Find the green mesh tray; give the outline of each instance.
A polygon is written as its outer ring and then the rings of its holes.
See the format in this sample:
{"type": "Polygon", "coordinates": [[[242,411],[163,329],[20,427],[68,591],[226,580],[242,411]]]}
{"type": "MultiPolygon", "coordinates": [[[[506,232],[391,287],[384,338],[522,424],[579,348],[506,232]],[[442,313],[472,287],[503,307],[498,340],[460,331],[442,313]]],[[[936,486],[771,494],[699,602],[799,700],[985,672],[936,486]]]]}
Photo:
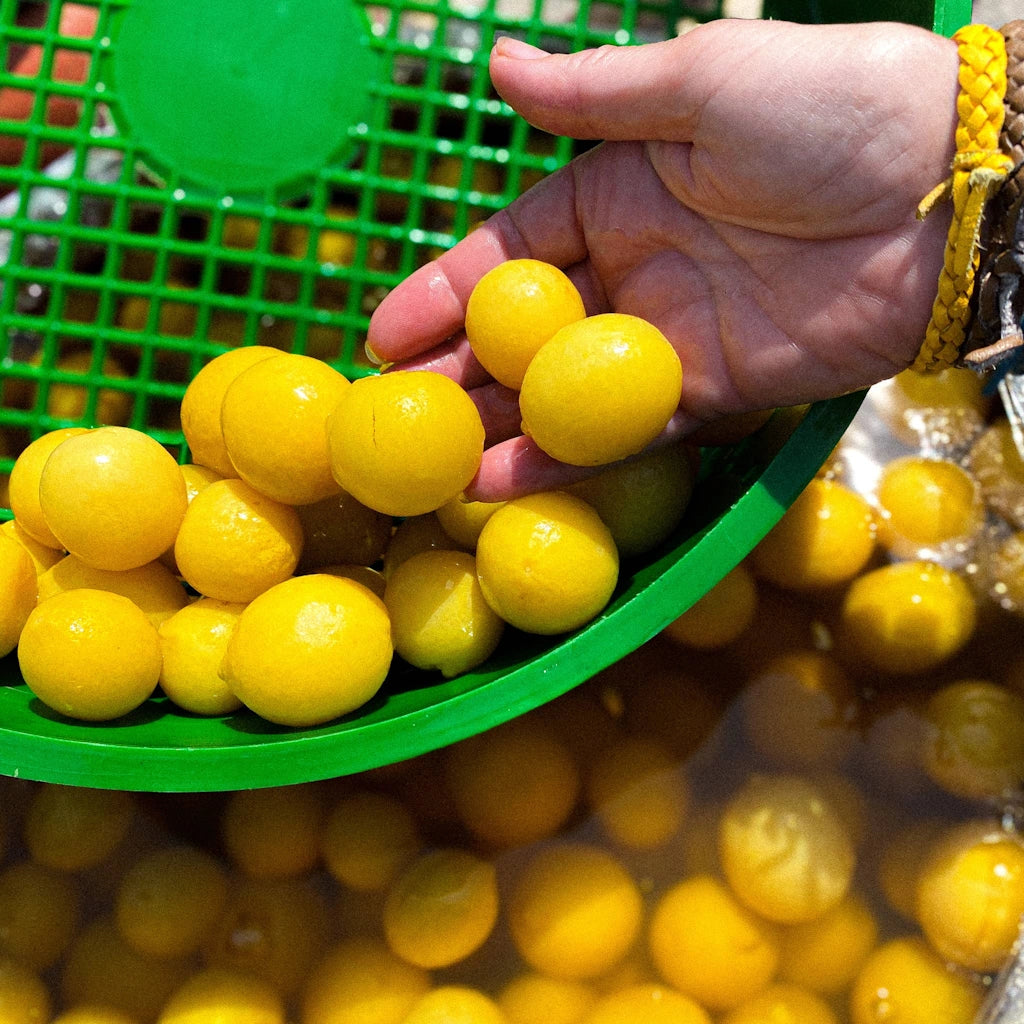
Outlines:
{"type": "MultiPolygon", "coordinates": [[[[631,0],[281,0],[266,6],[246,0],[86,0],[82,3],[0,2],[0,287],[0,518],[9,517],[2,482],[23,445],[54,427],[115,422],[146,430],[186,460],[176,411],[186,383],[206,360],[229,347],[258,343],[319,356],[352,377],[373,371],[361,353],[369,316],[387,290],[574,154],[578,144],[534,131],[497,98],[487,76],[487,54],[496,35],[512,34],[553,51],[656,40],[723,13],[718,3],[638,2],[631,0]]],[[[547,639],[511,634],[486,666],[451,682],[396,667],[377,700],[354,716],[315,731],[278,729],[245,713],[209,720],[186,715],[158,698],[120,722],[97,726],[64,721],[36,702],[20,679],[14,655],[0,661],[0,772],[47,781],[146,790],[232,789],[340,775],[408,757],[496,724],[565,691],[653,636],[738,562],[781,515],[837,443],[860,402],[855,396],[814,406],[791,434],[774,423],[747,444],[709,459],[688,520],[662,551],[625,569],[618,592],[602,617],[572,637],[547,639]]],[[[970,18],[969,2],[935,4],[775,5],[767,14],[805,21],[896,18],[950,33],[970,18]]]]}

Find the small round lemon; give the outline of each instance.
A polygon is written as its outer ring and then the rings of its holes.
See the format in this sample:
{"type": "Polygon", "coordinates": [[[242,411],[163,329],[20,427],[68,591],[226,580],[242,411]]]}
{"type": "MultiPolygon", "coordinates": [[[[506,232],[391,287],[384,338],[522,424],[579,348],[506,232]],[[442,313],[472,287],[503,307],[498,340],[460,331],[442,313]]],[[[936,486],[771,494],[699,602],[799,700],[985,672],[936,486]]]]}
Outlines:
{"type": "Polygon", "coordinates": [[[136,800],[131,793],[115,790],[103,790],[67,785],[42,786],[34,792],[25,813],[22,832],[26,848],[34,862],[61,872],[82,872],[106,864],[131,832],[137,808],[136,800]]]}
{"type": "Polygon", "coordinates": [[[767,919],[788,925],[815,919],[839,903],[850,889],[856,864],[855,852],[849,831],[821,788],[801,775],[752,775],[727,802],[719,826],[719,849],[723,872],[732,890],[745,905],[767,919]]]}
{"type": "Polygon", "coordinates": [[[694,875],[677,882],[661,895],[655,905],[648,930],[649,949],[657,971],[664,980],[711,1010],[727,1010],[740,1004],[767,986],[777,974],[780,955],[780,932],[778,926],[765,920],[741,904],[723,882],[710,875],[694,875]]]}
{"type": "Polygon", "coordinates": [[[638,317],[625,314],[608,313],[591,316],[562,328],[536,353],[524,376],[519,398],[523,429],[545,453],[562,462],[580,466],[606,465],[640,452],[662,432],[680,403],[683,370],[676,352],[658,329],[638,317]]]}
{"type": "Polygon", "coordinates": [[[98,428],[65,440],[50,453],[39,478],[39,503],[46,523],[65,549],[93,567],[112,570],[131,569],[158,559],[174,541],[188,503],[185,483],[177,462],[161,444],[143,432],[131,428],[114,426],[98,428]]]}
{"type": "Polygon", "coordinates": [[[588,982],[571,979],[555,979],[535,970],[529,969],[511,979],[498,993],[497,1002],[509,1024],[538,1024],[543,1021],[547,1024],[579,1024],[597,999],[597,994],[588,982]]]}
{"type": "Polygon", "coordinates": [[[446,967],[462,961],[481,946],[492,932],[498,917],[498,891],[495,867],[490,861],[466,849],[447,847],[428,851],[420,855],[401,871],[387,891],[383,911],[384,934],[391,949],[406,961],[425,969],[446,967]]]}
{"type": "Polygon", "coordinates": [[[343,564],[371,566],[381,559],[392,537],[393,518],[369,508],[341,489],[337,493],[319,501],[297,507],[303,534],[303,545],[298,571],[303,573],[320,570],[325,566],[343,564]]]}
{"type": "Polygon", "coordinates": [[[3,604],[0,608],[0,658],[15,650],[25,625],[37,602],[37,576],[31,557],[23,547],[0,534],[0,593],[4,594],[3,604]]]}
{"type": "Polygon", "coordinates": [[[115,920],[123,938],[142,954],[160,958],[180,957],[196,952],[225,909],[228,892],[228,874],[220,862],[210,853],[192,845],[174,844],[161,847],[136,859],[119,879],[114,899],[115,920]]]}
{"type": "Polygon", "coordinates": [[[709,1013],[693,999],[664,985],[648,982],[627,985],[614,991],[603,994],[582,1018],[579,1024],[711,1024],[712,1019],[709,1013]]]}
{"type": "Polygon", "coordinates": [[[221,428],[228,455],[238,475],[259,492],[285,504],[305,505],[327,498],[340,489],[333,477],[327,443],[326,422],[350,382],[339,372],[321,360],[294,353],[282,353],[270,359],[259,360],[240,373],[227,387],[221,405],[221,428]]]}
{"type": "Polygon", "coordinates": [[[976,600],[964,577],[934,562],[913,560],[888,564],[867,572],[854,579],[844,595],[840,611],[841,631],[853,654],[869,666],[884,672],[898,675],[924,672],[936,667],[963,649],[974,633],[978,616],[976,600]]]}
{"type": "Polygon", "coordinates": [[[160,686],[167,698],[180,708],[198,715],[223,715],[238,709],[241,703],[220,675],[220,667],[234,628],[245,605],[201,597],[182,608],[158,626],[162,658],[160,686]]]}
{"type": "Polygon", "coordinates": [[[321,724],[361,707],[375,695],[386,678],[393,655],[390,622],[385,605],[371,591],[354,581],[324,573],[292,578],[273,587],[252,601],[240,616],[225,655],[222,671],[234,694],[256,714],[276,724],[303,727],[321,724]]]}
{"type": "Polygon", "coordinates": [[[157,1024],[285,1024],[287,1018],[284,1002],[279,992],[267,981],[244,972],[227,970],[223,968],[206,968],[196,973],[172,993],[157,1018],[157,1024]]]}
{"type": "Polygon", "coordinates": [[[722,1024],[765,1024],[772,1021],[785,1021],[789,1024],[840,1024],[840,1018],[830,1004],[819,995],[798,985],[782,982],[775,982],[732,1009],[722,1017],[722,1024]]]}
{"type": "Polygon", "coordinates": [[[608,527],[622,557],[633,557],[651,552],[670,537],[683,518],[692,496],[695,478],[695,463],[681,445],[671,445],[609,466],[594,476],[570,486],[569,490],[592,504],[608,527]]]}
{"type": "Polygon", "coordinates": [[[396,653],[415,667],[426,670],[437,669],[446,677],[451,678],[478,666],[494,652],[503,635],[505,624],[486,601],[478,580],[474,555],[465,552],[432,550],[419,553],[401,564],[387,579],[384,600],[390,616],[396,653]]]}
{"type": "Polygon", "coordinates": [[[725,647],[742,635],[755,621],[758,593],[757,580],[745,563],[740,563],[731,570],[688,609],[665,627],[665,636],[685,646],[699,650],[713,650],[725,647]]]}
{"type": "Polygon", "coordinates": [[[564,492],[549,491],[513,499],[492,515],[481,532],[476,551],[478,577],[486,600],[502,619],[524,632],[551,635],[570,631],[590,621],[607,606],[618,580],[619,559],[612,535],[592,506],[579,498],[564,492]]]}
{"type": "Polygon", "coordinates": [[[417,822],[403,801],[391,794],[367,789],[359,789],[340,797],[328,811],[321,840],[321,857],[328,872],[343,885],[358,892],[379,892],[384,890],[401,870],[419,853],[423,843],[417,822]]]}
{"type": "Polygon", "coordinates": [[[43,469],[50,455],[64,440],[87,432],[87,428],[69,427],[48,432],[30,443],[17,457],[11,471],[9,481],[9,503],[16,520],[24,531],[41,544],[54,549],[63,550],[63,544],[53,533],[46,521],[40,506],[39,484],[43,469]]]}
{"type": "Polygon", "coordinates": [[[325,807],[322,789],[315,783],[234,791],[228,797],[221,814],[220,831],[225,851],[235,867],[249,877],[266,879],[299,877],[311,871],[319,858],[325,807]]]}
{"type": "Polygon", "coordinates": [[[870,955],[855,979],[849,995],[851,1024],[877,1024],[881,1020],[898,1020],[903,1024],[956,1024],[975,1020],[986,991],[981,981],[963,972],[951,971],[947,963],[919,936],[899,936],[881,944],[870,955]]]}
{"type": "Polygon", "coordinates": [[[174,555],[180,573],[189,585],[204,596],[232,603],[247,603],[270,587],[289,578],[295,571],[301,556],[303,539],[301,523],[295,508],[264,496],[240,479],[227,478],[211,483],[189,503],[174,545],[174,555]]]}
{"type": "Polygon", "coordinates": [[[68,717],[89,721],[106,721],[125,715],[143,703],[156,689],[162,664],[158,633],[143,611],[122,595],[91,589],[78,589],[61,593],[36,606],[23,629],[18,648],[18,659],[22,675],[34,695],[50,708],[68,717]]]}
{"type": "Polygon", "coordinates": [[[128,598],[144,612],[155,627],[186,606],[189,599],[188,594],[180,581],[159,559],[131,569],[119,570],[99,569],[88,565],[75,555],[68,555],[38,577],[39,599],[44,600],[66,591],[85,588],[108,591],[128,598]]]}
{"type": "Polygon", "coordinates": [[[445,781],[458,818],[475,837],[494,847],[522,846],[553,836],[567,820],[575,806],[581,784],[579,769],[566,743],[549,722],[539,714],[527,714],[451,745],[442,754],[445,781]],[[517,780],[514,787],[509,786],[509,778],[517,780]]]}
{"type": "Polygon", "coordinates": [[[529,364],[540,348],[561,328],[584,318],[586,312],[582,298],[572,281],[558,268],[542,261],[524,258],[505,261],[486,273],[473,288],[466,306],[465,330],[472,351],[483,367],[499,382],[512,389],[519,390],[529,364]]]}
{"type": "Polygon", "coordinates": [[[778,522],[751,552],[750,566],[759,577],[781,588],[804,591],[830,587],[848,582],[864,569],[875,550],[876,540],[875,514],[865,498],[838,481],[817,476],[804,489],[778,522]]]}
{"type": "Polygon", "coordinates": [[[489,518],[505,502],[492,502],[470,501],[460,494],[438,508],[435,514],[444,532],[456,542],[457,546],[469,551],[475,550],[479,535],[489,518]]]}
{"type": "Polygon", "coordinates": [[[79,924],[81,907],[81,889],[74,877],[44,866],[30,859],[22,859],[8,865],[0,872],[0,956],[12,956],[33,970],[44,971],[58,962],[66,950],[79,924]]]}
{"type": "Polygon", "coordinates": [[[385,514],[407,517],[433,511],[466,489],[478,470],[483,453],[484,428],[474,402],[460,385],[439,373],[409,370],[359,378],[343,393],[329,420],[328,439],[334,476],[340,486],[364,504],[385,514]]]}
{"type": "Polygon", "coordinates": [[[400,1024],[414,1006],[432,987],[429,973],[394,954],[381,938],[359,937],[341,941],[327,953],[312,973],[302,993],[301,1018],[304,1024],[400,1024]]]}
{"type": "Polygon", "coordinates": [[[639,933],[644,910],[638,885],[618,856],[594,844],[565,841],[538,848],[528,859],[512,882],[506,905],[507,919],[514,943],[528,965],[552,977],[577,980],[596,977],[609,971],[625,957],[639,933]]]}
{"type": "Polygon", "coordinates": [[[209,468],[226,477],[237,476],[226,449],[221,424],[221,410],[225,393],[235,378],[247,368],[264,359],[281,356],[280,350],[266,346],[246,346],[232,349],[213,358],[198,371],[187,387],[182,399],[180,409],[181,427],[193,462],[209,468]]]}
{"type": "Polygon", "coordinates": [[[459,984],[438,985],[418,1001],[403,1020],[402,1024],[507,1024],[506,1019],[494,999],[479,989],[459,984]]]}
{"type": "Polygon", "coordinates": [[[31,536],[15,518],[0,524],[0,535],[14,542],[24,548],[31,559],[38,576],[58,562],[65,554],[62,550],[44,545],[31,536]]]}

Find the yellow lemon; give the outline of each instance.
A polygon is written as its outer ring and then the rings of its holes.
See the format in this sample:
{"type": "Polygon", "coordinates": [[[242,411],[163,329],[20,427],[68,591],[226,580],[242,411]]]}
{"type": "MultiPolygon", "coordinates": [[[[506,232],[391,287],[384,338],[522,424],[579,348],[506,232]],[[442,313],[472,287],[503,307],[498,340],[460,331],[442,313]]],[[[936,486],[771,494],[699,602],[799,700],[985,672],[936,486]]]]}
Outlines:
{"type": "Polygon", "coordinates": [[[725,647],[744,633],[754,621],[757,609],[757,581],[745,563],[739,563],[693,605],[665,628],[665,636],[685,646],[700,650],[712,650],[725,647]]]}
{"type": "Polygon", "coordinates": [[[321,787],[313,783],[235,791],[228,797],[222,812],[220,830],[226,852],[236,867],[251,878],[275,878],[296,877],[309,872],[318,861],[325,812],[324,799],[321,787]]]}
{"type": "Polygon", "coordinates": [[[778,926],[766,921],[739,903],[724,883],[709,875],[695,875],[678,882],[661,895],[655,906],[648,931],[650,953],[660,975],[670,984],[711,1010],[726,1010],[743,1002],[767,986],[774,978],[779,966],[780,940],[778,926]]]}
{"type": "Polygon", "coordinates": [[[417,822],[402,800],[392,795],[367,789],[357,789],[338,798],[327,813],[321,840],[321,855],[326,870],[347,888],[360,892],[382,892],[420,850],[423,842],[417,822]]]}
{"type": "Polygon", "coordinates": [[[588,803],[607,834],[616,842],[630,848],[655,849],[668,843],[681,830],[689,801],[689,791],[676,762],[669,752],[652,737],[628,736],[611,743],[596,755],[589,769],[586,785],[588,803]]]}
{"type": "Polygon", "coordinates": [[[572,485],[569,490],[593,505],[610,531],[621,556],[632,557],[648,553],[666,540],[681,522],[692,496],[695,475],[693,461],[682,446],[673,445],[609,466],[594,476],[572,485]]]}
{"type": "Polygon", "coordinates": [[[114,899],[115,921],[122,936],[133,948],[146,955],[165,958],[179,957],[196,952],[227,906],[228,876],[220,862],[207,852],[196,847],[178,844],[165,846],[138,858],[119,879],[114,899]]]}
{"type": "Polygon", "coordinates": [[[875,492],[879,508],[879,537],[886,547],[898,555],[911,558],[922,549],[966,539],[982,526],[984,513],[980,487],[975,479],[958,463],[949,459],[908,456],[890,461],[884,466],[875,492]]]}
{"type": "Polygon", "coordinates": [[[324,362],[305,355],[284,353],[270,359],[260,360],[240,373],[228,386],[221,405],[221,428],[227,453],[238,475],[259,492],[285,504],[303,505],[324,499],[340,490],[331,473],[326,431],[326,421],[349,384],[342,374],[324,362]]]}
{"type": "Polygon", "coordinates": [[[827,996],[838,995],[846,991],[862,965],[877,943],[879,932],[878,920],[862,895],[851,890],[844,899],[823,914],[813,920],[788,926],[783,930],[779,979],[827,996]]]}
{"type": "Polygon", "coordinates": [[[46,433],[29,444],[18,456],[11,470],[9,482],[9,503],[16,520],[24,531],[41,544],[61,551],[64,545],[53,533],[46,521],[40,506],[39,485],[43,469],[50,455],[64,440],[87,432],[86,428],[71,427],[59,429],[46,433]]]}
{"type": "Polygon", "coordinates": [[[527,367],[537,352],[559,329],[584,317],[586,313],[582,297],[565,273],[553,265],[535,259],[515,259],[503,262],[482,276],[470,294],[466,309],[465,330],[472,351],[483,367],[500,383],[517,390],[521,387],[527,367]]]}
{"type": "Polygon", "coordinates": [[[476,407],[467,393],[451,379],[430,371],[396,371],[358,379],[343,393],[329,420],[328,435],[334,476],[340,486],[369,507],[392,516],[413,516],[431,512],[463,491],[476,474],[481,461],[485,432],[476,407]]]}
{"type": "Polygon", "coordinates": [[[244,346],[219,354],[203,366],[189,384],[182,398],[180,410],[181,426],[193,462],[207,467],[226,477],[237,475],[226,450],[221,425],[221,409],[225,393],[235,378],[246,369],[261,360],[282,355],[279,350],[266,346],[244,346]]]}
{"type": "Polygon", "coordinates": [[[592,1008],[582,1017],[581,1024],[711,1024],[711,1017],[703,1007],[691,998],[666,986],[652,983],[639,983],[630,985],[601,996],[592,1008]]]}
{"type": "Polygon", "coordinates": [[[469,551],[475,550],[479,535],[489,518],[505,502],[490,502],[470,501],[460,494],[439,507],[435,514],[444,532],[455,541],[458,546],[469,551]]]}
{"type": "Polygon", "coordinates": [[[450,984],[438,986],[415,1003],[409,1013],[403,1020],[402,1024],[508,1024],[505,1017],[495,1001],[481,990],[464,985],[450,984]]]}
{"type": "Polygon", "coordinates": [[[73,877],[42,865],[29,858],[9,865],[0,873],[0,956],[12,956],[33,970],[43,971],[57,963],[67,948],[79,924],[81,897],[80,889],[73,877]]]}
{"type": "Polygon", "coordinates": [[[492,932],[498,916],[498,892],[495,867],[491,862],[468,850],[451,847],[431,850],[420,855],[399,873],[387,891],[383,912],[384,933],[391,950],[405,960],[421,968],[432,969],[449,966],[463,960],[480,947],[492,932]]]}
{"type": "Polygon", "coordinates": [[[236,623],[245,605],[201,597],[185,606],[161,623],[158,628],[162,658],[160,685],[164,694],[178,707],[198,715],[223,715],[238,709],[242,705],[220,675],[220,667],[236,623]]]}
{"type": "Polygon", "coordinates": [[[285,1024],[286,1018],[285,1006],[281,995],[265,980],[246,973],[217,968],[207,968],[196,973],[172,993],[157,1018],[157,1024],[285,1024]]]}
{"type": "Polygon", "coordinates": [[[863,497],[839,482],[818,476],[810,482],[777,523],[752,551],[749,563],[758,576],[784,589],[811,590],[833,586],[849,581],[865,567],[874,551],[876,542],[875,518],[872,508],[863,497]]]}
{"type": "Polygon", "coordinates": [[[964,577],[933,562],[913,560],[888,564],[867,572],[853,580],[844,596],[840,613],[841,628],[852,653],[869,666],[891,674],[908,674],[930,670],[943,663],[963,648],[974,634],[977,618],[976,601],[964,577]]]}
{"type": "Polygon", "coordinates": [[[321,724],[361,707],[377,693],[388,673],[393,653],[389,618],[383,602],[364,586],[347,579],[322,573],[289,579],[265,592],[250,603],[240,617],[225,656],[222,672],[236,696],[258,715],[277,724],[302,727],[321,724]]]}
{"type": "Polygon", "coordinates": [[[851,1024],[877,1024],[881,1020],[898,1020],[903,1024],[958,1024],[975,1020],[983,999],[985,990],[981,982],[964,973],[951,971],[946,963],[918,935],[891,939],[874,950],[862,967],[853,984],[849,1000],[851,1024]]]}
{"type": "Polygon", "coordinates": [[[846,826],[821,789],[801,775],[752,775],[727,802],[719,828],[719,848],[723,872],[732,890],[744,904],[767,919],[785,924],[812,920],[838,904],[850,889],[856,864],[855,851],[846,826]]]}
{"type": "Polygon", "coordinates": [[[227,906],[202,945],[201,958],[206,966],[223,968],[259,977],[271,984],[289,1000],[299,992],[317,962],[325,952],[332,932],[332,924],[324,887],[313,874],[292,878],[253,879],[236,872],[232,874],[227,906]]]}
{"type": "Polygon", "coordinates": [[[566,821],[574,808],[580,789],[579,771],[566,743],[540,714],[528,714],[461,741],[443,752],[443,762],[446,782],[459,818],[473,835],[491,845],[502,847],[521,846],[553,835],[566,821]],[[514,787],[509,786],[509,778],[517,780],[514,787]]]}
{"type": "Polygon", "coordinates": [[[24,679],[35,696],[53,710],[68,717],[90,721],[106,721],[125,715],[149,698],[157,686],[161,666],[160,645],[156,629],[138,607],[121,595],[88,588],[63,592],[36,606],[25,624],[18,647],[18,661],[24,679]]]}
{"type": "Polygon", "coordinates": [[[101,914],[87,923],[74,938],[61,966],[59,981],[61,1001],[64,1006],[87,1005],[109,1006],[141,1021],[154,1021],[171,994],[187,979],[193,967],[189,960],[176,958],[157,958],[141,954],[125,941],[118,930],[112,916],[101,914]]]}
{"type": "Polygon", "coordinates": [[[301,1018],[304,1024],[400,1024],[415,1004],[431,989],[429,972],[404,960],[392,952],[382,939],[361,937],[342,941],[329,951],[313,972],[302,993],[301,1018]]]}
{"type": "Polygon", "coordinates": [[[530,856],[512,882],[506,904],[507,918],[513,941],[527,965],[556,978],[579,979],[594,978],[609,971],[627,955],[639,933],[643,913],[640,889],[622,861],[609,851],[588,843],[564,841],[540,848],[530,856]]]}
{"type": "Polygon", "coordinates": [[[840,1019],[830,1005],[820,996],[799,986],[788,983],[776,982],[732,1009],[722,1017],[722,1024],[767,1024],[774,1021],[785,1021],[789,1024],[839,1024],[840,1019]]]}
{"type": "Polygon", "coordinates": [[[450,550],[465,548],[444,531],[436,512],[432,512],[403,519],[394,530],[383,555],[383,573],[387,578],[404,560],[421,551],[436,549],[450,550]]]}
{"type": "Polygon", "coordinates": [[[67,439],[52,451],[39,478],[39,502],[45,521],[62,546],[92,567],[113,570],[131,569],[155,560],[173,543],[188,504],[185,484],[176,461],[161,444],[143,432],[125,427],[101,427],[67,439]]]}
{"type": "Polygon", "coordinates": [[[597,999],[597,994],[588,983],[572,979],[555,979],[534,970],[527,970],[513,978],[498,993],[497,1002],[509,1024],[579,1024],[597,999]]]}
{"type": "Polygon", "coordinates": [[[659,435],[679,406],[682,382],[682,368],[675,350],[657,328],[636,316],[608,312],[581,319],[559,330],[534,356],[523,379],[520,397],[523,430],[543,451],[559,461],[582,466],[604,465],[638,453],[659,435]]]}
{"type": "Polygon", "coordinates": [[[921,868],[917,884],[916,901],[917,918],[928,941],[945,960],[978,973],[996,972],[1011,956],[1024,910],[1024,846],[1017,835],[987,823],[969,822],[949,829],[933,848],[921,868]]]}
{"type": "Polygon", "coordinates": [[[74,555],[68,555],[38,577],[39,600],[44,600],[64,592],[84,588],[108,591],[128,598],[145,613],[154,627],[159,627],[161,623],[186,606],[188,602],[188,594],[178,578],[159,560],[126,570],[109,570],[92,567],[74,555]]]}
{"type": "Polygon", "coordinates": [[[262,495],[243,481],[229,478],[212,482],[189,503],[174,544],[174,556],[181,575],[189,585],[204,596],[232,603],[247,603],[272,586],[288,579],[297,568],[302,548],[302,528],[296,509],[262,495]]]}
{"type": "Polygon", "coordinates": [[[485,600],[477,577],[475,556],[465,552],[434,550],[422,552],[403,562],[387,579],[384,600],[390,616],[396,653],[416,668],[437,670],[450,679],[479,665],[494,652],[503,634],[505,624],[485,600]]]}
{"type": "Polygon", "coordinates": [[[23,547],[30,557],[37,575],[41,574],[66,556],[62,550],[42,544],[29,534],[15,518],[0,524],[0,535],[5,537],[23,547]]]}
{"type": "Polygon", "coordinates": [[[0,608],[0,658],[15,650],[25,625],[37,602],[37,579],[34,565],[28,551],[14,541],[0,534],[0,593],[4,594],[3,604],[0,608]]]}
{"type": "Polygon", "coordinates": [[[1002,685],[983,679],[962,679],[938,687],[928,698],[923,710],[925,732],[922,762],[929,777],[946,791],[965,798],[993,801],[1008,799],[1017,789],[1024,774],[1024,696],[1002,685]]]}
{"type": "Polygon", "coordinates": [[[478,577],[486,600],[502,619],[525,632],[549,635],[570,631],[590,621],[608,604],[618,580],[619,559],[613,538],[595,510],[582,499],[563,492],[543,492],[511,500],[491,516],[480,535],[476,551],[478,577]]]}
{"type": "Polygon", "coordinates": [[[136,800],[129,792],[60,785],[46,785],[35,790],[26,810],[23,825],[23,840],[32,859],[41,865],[63,872],[80,872],[103,865],[130,833],[136,810],[136,800]]]}

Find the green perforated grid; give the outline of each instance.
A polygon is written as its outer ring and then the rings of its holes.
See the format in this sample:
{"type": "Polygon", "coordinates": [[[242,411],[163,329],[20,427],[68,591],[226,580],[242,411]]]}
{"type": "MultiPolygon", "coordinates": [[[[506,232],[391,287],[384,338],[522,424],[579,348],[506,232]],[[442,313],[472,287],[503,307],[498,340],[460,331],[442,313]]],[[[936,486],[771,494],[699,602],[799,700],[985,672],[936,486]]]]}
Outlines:
{"type": "MultiPolygon", "coordinates": [[[[82,4],[0,2],[0,475],[28,439],[60,425],[123,422],[178,445],[177,403],[187,380],[208,357],[228,346],[261,343],[326,358],[350,375],[368,371],[361,351],[369,315],[390,287],[573,155],[573,143],[534,131],[497,98],[487,76],[487,54],[495,38],[510,33],[552,50],[673,35],[686,19],[710,19],[718,7],[627,0],[395,0],[354,5],[372,72],[358,82],[345,78],[351,51],[337,54],[346,88],[362,98],[360,114],[345,130],[336,158],[297,180],[217,193],[190,168],[169,172],[155,149],[177,142],[192,118],[199,136],[207,127],[209,97],[194,97],[168,79],[164,98],[167,119],[177,118],[178,139],[137,138],[131,127],[142,120],[129,71],[153,54],[120,51],[135,44],[130,0],[93,0],[82,4]]],[[[188,45],[188,29],[169,45],[166,65],[156,63],[155,75],[173,75],[173,66],[187,57],[190,80],[203,80],[197,61],[208,60],[208,79],[232,59],[232,39],[179,53],[171,47],[188,45]]],[[[279,81],[250,102],[274,102],[277,125],[296,123],[318,109],[314,75],[301,79],[282,109],[279,81]]],[[[176,4],[177,11],[251,20],[260,5],[176,4]]],[[[331,3],[293,4],[293,10],[329,20],[331,3]]],[[[300,40],[292,42],[293,67],[304,67],[300,40]]],[[[257,79],[264,71],[258,51],[249,70],[257,79]]],[[[244,134],[241,143],[254,146],[266,133],[244,134]]],[[[324,26],[308,25],[311,38],[321,38],[324,26]]],[[[209,144],[179,152],[202,156],[209,144]]],[[[284,63],[276,50],[271,72],[284,63]]]]}

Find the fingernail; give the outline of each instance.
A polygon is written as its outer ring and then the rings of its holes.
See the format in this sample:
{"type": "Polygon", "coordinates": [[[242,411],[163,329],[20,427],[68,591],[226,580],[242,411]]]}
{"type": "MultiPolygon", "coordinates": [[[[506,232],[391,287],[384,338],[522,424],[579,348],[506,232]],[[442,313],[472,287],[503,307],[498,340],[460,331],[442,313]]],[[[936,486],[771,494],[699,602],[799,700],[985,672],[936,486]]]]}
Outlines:
{"type": "Polygon", "coordinates": [[[365,356],[369,362],[376,366],[381,366],[383,363],[383,359],[375,353],[367,341],[364,345],[365,356]]]}
{"type": "Polygon", "coordinates": [[[550,55],[547,51],[512,37],[504,36],[497,39],[494,46],[494,52],[498,55],[515,59],[526,60],[539,59],[550,55]]]}

